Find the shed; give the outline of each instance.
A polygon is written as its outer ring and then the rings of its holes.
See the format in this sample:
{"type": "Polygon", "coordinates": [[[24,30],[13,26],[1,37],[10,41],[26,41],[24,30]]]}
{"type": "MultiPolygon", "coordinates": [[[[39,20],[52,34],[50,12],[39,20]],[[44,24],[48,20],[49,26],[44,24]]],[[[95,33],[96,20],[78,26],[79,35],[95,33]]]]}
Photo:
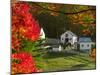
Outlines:
{"type": "Polygon", "coordinates": [[[92,41],[90,37],[80,37],[79,40],[79,49],[85,51],[91,50],[93,42],[92,41]]]}

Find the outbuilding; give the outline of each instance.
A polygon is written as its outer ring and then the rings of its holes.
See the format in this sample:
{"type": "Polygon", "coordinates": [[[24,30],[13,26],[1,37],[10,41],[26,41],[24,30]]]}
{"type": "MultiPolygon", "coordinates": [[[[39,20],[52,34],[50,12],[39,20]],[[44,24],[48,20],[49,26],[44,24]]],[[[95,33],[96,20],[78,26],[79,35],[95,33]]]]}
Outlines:
{"type": "Polygon", "coordinates": [[[83,51],[87,51],[91,50],[93,42],[92,41],[90,37],[80,37],[79,40],[79,49],[83,51]]]}

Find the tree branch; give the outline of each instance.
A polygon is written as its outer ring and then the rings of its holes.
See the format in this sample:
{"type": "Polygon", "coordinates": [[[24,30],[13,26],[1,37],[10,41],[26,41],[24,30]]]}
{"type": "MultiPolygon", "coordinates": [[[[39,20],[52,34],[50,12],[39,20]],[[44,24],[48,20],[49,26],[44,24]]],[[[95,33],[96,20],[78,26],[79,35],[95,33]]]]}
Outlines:
{"type": "Polygon", "coordinates": [[[69,13],[60,11],[53,10],[45,8],[40,5],[36,3],[33,3],[36,5],[42,8],[43,9],[50,11],[51,11],[64,14],[68,14],[68,15],[72,14],[76,14],[86,12],[92,10],[97,10],[93,8],[80,11],[76,12],[69,13]]]}

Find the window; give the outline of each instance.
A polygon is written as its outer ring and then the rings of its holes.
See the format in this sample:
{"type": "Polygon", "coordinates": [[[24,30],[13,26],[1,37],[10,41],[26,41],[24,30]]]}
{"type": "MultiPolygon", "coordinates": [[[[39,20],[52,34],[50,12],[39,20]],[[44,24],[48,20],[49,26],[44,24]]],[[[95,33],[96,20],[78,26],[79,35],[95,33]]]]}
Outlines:
{"type": "Polygon", "coordinates": [[[83,43],[81,46],[84,47],[83,43]]]}
{"type": "Polygon", "coordinates": [[[91,44],[92,47],[95,47],[93,46],[95,45],[91,44]]]}
{"type": "Polygon", "coordinates": [[[64,35],[67,37],[68,37],[68,34],[64,35]]]}
{"type": "Polygon", "coordinates": [[[89,47],[89,44],[86,46],[89,47]]]}
{"type": "Polygon", "coordinates": [[[63,41],[63,38],[62,39],[63,41]]]}

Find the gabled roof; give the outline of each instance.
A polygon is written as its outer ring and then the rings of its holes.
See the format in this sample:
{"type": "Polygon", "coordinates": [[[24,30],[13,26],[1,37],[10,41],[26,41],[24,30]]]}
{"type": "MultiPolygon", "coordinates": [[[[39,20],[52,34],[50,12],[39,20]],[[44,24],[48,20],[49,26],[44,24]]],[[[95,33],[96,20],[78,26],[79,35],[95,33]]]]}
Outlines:
{"type": "Polygon", "coordinates": [[[89,37],[80,37],[79,40],[79,42],[92,42],[91,38],[89,37]]]}
{"type": "Polygon", "coordinates": [[[72,35],[73,36],[77,37],[77,35],[70,31],[66,31],[66,32],[62,34],[63,36],[63,34],[68,33],[72,35]]]}

